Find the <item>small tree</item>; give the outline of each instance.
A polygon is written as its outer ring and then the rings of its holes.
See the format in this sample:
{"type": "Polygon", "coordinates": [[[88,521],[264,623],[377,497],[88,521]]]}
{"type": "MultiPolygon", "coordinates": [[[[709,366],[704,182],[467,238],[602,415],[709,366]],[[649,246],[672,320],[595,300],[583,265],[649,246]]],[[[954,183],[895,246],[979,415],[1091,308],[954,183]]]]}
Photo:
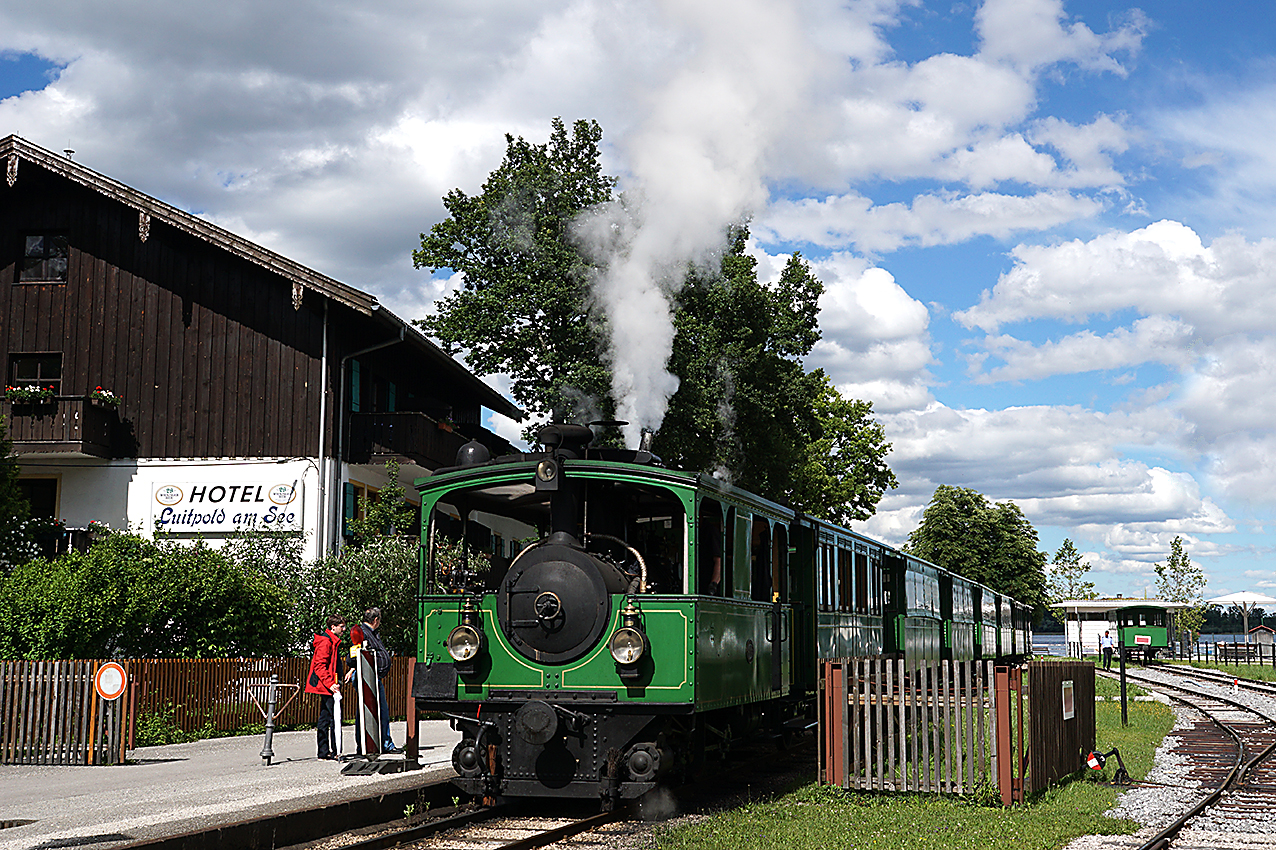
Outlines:
{"type": "Polygon", "coordinates": [[[1084,580],[1091,566],[1082,560],[1081,556],[1070,539],[1065,538],[1051,563],[1047,586],[1047,595],[1051,603],[1072,599],[1092,599],[1096,597],[1094,582],[1084,580]]]}
{"type": "Polygon", "coordinates": [[[0,576],[9,574],[20,564],[27,562],[37,555],[38,551],[26,526],[29,510],[28,504],[18,487],[18,466],[12,454],[12,443],[8,440],[5,419],[0,415],[0,576]]]}
{"type": "Polygon", "coordinates": [[[1206,579],[1201,569],[1194,565],[1184,549],[1182,538],[1177,535],[1171,544],[1171,552],[1165,564],[1155,564],[1158,596],[1167,601],[1185,603],[1192,606],[1177,613],[1177,619],[1180,630],[1192,632],[1193,637],[1198,636],[1205,620],[1205,604],[1203,600],[1203,591],[1206,585],[1206,579]]]}
{"type": "Polygon", "coordinates": [[[397,460],[392,459],[384,465],[389,480],[374,497],[363,497],[360,502],[362,517],[350,520],[347,525],[355,546],[362,546],[385,537],[402,536],[414,526],[417,518],[414,507],[406,501],[402,485],[398,481],[400,467],[397,460]]]}

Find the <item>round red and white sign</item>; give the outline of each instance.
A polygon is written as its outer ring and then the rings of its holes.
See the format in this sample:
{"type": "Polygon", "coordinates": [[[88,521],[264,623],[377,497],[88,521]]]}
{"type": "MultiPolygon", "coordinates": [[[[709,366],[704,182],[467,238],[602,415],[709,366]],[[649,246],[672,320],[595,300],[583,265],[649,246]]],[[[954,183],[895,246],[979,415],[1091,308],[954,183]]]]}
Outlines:
{"type": "Polygon", "coordinates": [[[106,662],[96,672],[94,678],[94,685],[98,696],[104,700],[114,700],[120,697],[126,688],[127,678],[124,668],[116,662],[106,662]]]}

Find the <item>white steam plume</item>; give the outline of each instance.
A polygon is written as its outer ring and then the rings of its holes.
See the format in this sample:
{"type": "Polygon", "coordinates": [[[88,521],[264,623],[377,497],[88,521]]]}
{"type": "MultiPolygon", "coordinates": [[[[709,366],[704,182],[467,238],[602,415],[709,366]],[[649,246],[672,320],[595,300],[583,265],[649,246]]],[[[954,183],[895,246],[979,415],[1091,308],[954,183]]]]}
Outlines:
{"type": "Polygon", "coordinates": [[[688,264],[702,265],[723,247],[727,226],[743,220],[767,200],[767,158],[782,135],[789,132],[820,66],[819,51],[801,29],[798,5],[774,0],[662,0],[660,5],[668,21],[683,36],[685,64],[671,70],[668,80],[648,97],[649,109],[634,134],[620,143],[629,164],[624,201],[591,211],[577,223],[582,246],[601,267],[592,293],[610,328],[610,362],[619,418],[630,422],[625,440],[634,446],[642,428],[658,429],[678,382],[666,369],[674,338],[670,300],[683,280],[688,264]]]}

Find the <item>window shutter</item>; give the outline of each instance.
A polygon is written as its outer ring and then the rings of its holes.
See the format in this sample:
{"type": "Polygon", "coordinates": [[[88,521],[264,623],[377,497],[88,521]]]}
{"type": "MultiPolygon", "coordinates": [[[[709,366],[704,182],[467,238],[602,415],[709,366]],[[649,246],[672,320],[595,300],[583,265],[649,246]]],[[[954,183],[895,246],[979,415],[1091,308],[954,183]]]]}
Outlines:
{"type": "Polygon", "coordinates": [[[396,384],[391,381],[388,385],[388,412],[396,412],[396,384]]]}
{"type": "Polygon", "coordinates": [[[351,403],[350,408],[351,412],[360,412],[360,364],[358,360],[351,360],[351,403]]]}
{"type": "Polygon", "coordinates": [[[347,482],[343,484],[344,502],[342,529],[343,536],[349,536],[348,523],[355,515],[356,500],[355,497],[355,489],[352,483],[347,482]]]}

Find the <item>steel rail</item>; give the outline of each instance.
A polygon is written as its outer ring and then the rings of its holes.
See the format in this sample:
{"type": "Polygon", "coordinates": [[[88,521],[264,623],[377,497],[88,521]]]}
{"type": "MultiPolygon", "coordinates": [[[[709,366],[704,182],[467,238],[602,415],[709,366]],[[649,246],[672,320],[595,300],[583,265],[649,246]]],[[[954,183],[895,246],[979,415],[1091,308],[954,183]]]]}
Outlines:
{"type": "MultiPolygon", "coordinates": [[[[1252,767],[1276,751],[1276,740],[1253,758],[1245,759],[1245,743],[1238,732],[1199,704],[1180,697],[1169,697],[1196,710],[1235,739],[1237,746],[1236,762],[1218,787],[1150,839],[1140,846],[1137,850],[1161,850],[1170,846],[1173,839],[1187,823],[1218,802],[1223,795],[1242,782],[1245,775],[1252,767]]],[[[1127,678],[1133,678],[1145,684],[1176,691],[1195,697],[1213,700],[1259,717],[1275,726],[1276,720],[1265,715],[1250,707],[1224,697],[1158,681],[1134,674],[1127,673],[1127,678]]]]}
{"type": "Polygon", "coordinates": [[[448,830],[467,826],[489,820],[507,813],[505,806],[496,806],[476,809],[451,815],[362,840],[342,845],[342,850],[383,850],[426,839],[448,830]]]}

